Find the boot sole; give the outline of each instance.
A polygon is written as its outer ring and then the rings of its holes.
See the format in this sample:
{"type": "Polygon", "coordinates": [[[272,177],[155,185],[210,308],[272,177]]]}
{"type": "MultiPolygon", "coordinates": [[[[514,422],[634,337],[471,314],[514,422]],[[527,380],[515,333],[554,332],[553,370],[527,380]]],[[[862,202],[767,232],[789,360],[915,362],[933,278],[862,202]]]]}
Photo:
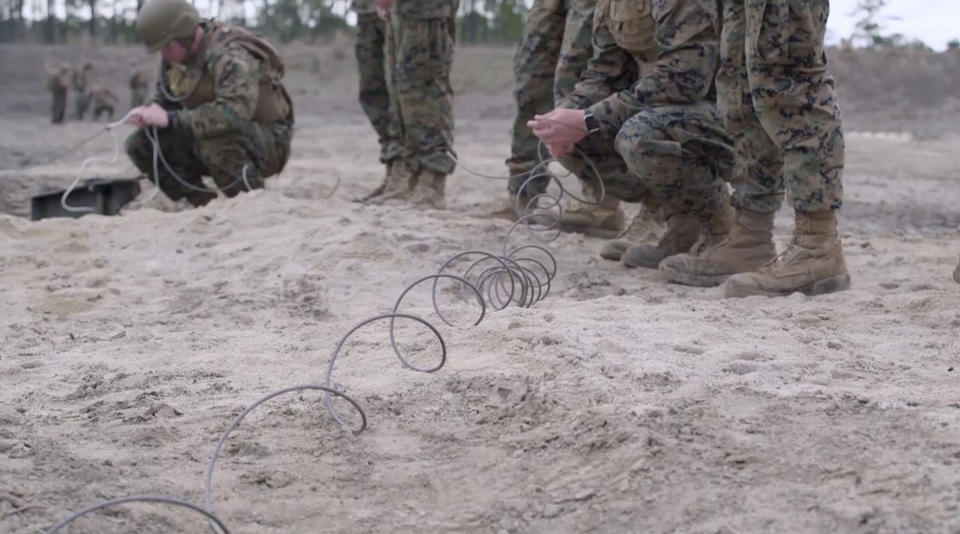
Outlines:
{"type": "Polygon", "coordinates": [[[658,269],[662,259],[655,263],[651,262],[640,262],[628,261],[625,257],[620,261],[624,266],[630,269],[639,268],[644,268],[656,270],[658,269]]]}
{"type": "Polygon", "coordinates": [[[629,243],[620,240],[609,242],[603,246],[599,254],[602,259],[618,262],[621,260],[626,251],[630,247],[629,243]]]}
{"type": "Polygon", "coordinates": [[[667,282],[686,286],[710,288],[719,286],[732,276],[732,274],[714,275],[705,275],[688,273],[669,269],[661,268],[660,270],[667,282]]]}
{"type": "Polygon", "coordinates": [[[728,281],[724,288],[724,298],[738,298],[750,296],[758,296],[777,297],[790,295],[796,291],[808,296],[816,296],[845,290],[850,288],[851,282],[851,276],[847,273],[837,276],[815,281],[809,284],[793,290],[785,291],[766,291],[755,288],[749,288],[732,284],[728,281]]]}

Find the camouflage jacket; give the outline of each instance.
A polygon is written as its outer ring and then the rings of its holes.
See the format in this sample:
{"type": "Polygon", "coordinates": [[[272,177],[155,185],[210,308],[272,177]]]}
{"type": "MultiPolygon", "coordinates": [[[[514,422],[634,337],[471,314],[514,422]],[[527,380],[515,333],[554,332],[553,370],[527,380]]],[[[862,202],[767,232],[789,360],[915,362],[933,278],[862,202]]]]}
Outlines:
{"type": "MultiPolygon", "coordinates": [[[[190,130],[196,138],[207,138],[241,130],[254,120],[263,102],[263,74],[267,68],[263,59],[256,57],[247,43],[239,40],[228,41],[222,46],[212,46],[221,33],[234,30],[229,25],[205,20],[201,25],[206,31],[197,51],[181,65],[172,65],[163,60],[154,100],[170,112],[170,128],[190,130]]],[[[282,97],[289,99],[283,87],[279,86],[282,97]]]]}
{"type": "Polygon", "coordinates": [[[595,13],[594,53],[576,88],[573,101],[579,100],[583,105],[589,105],[601,128],[613,136],[628,119],[645,108],[660,105],[683,105],[711,99],[715,94],[714,79],[719,62],[719,41],[720,19],[716,0],[601,0],[595,13]],[[618,90],[615,82],[623,77],[631,66],[639,66],[639,76],[636,82],[624,90],[618,90]]]}
{"type": "Polygon", "coordinates": [[[110,90],[96,84],[89,93],[89,95],[95,106],[100,106],[109,105],[113,102],[118,102],[118,99],[110,90]]]}
{"type": "Polygon", "coordinates": [[[656,28],[650,0],[599,0],[594,15],[592,37],[593,54],[575,87],[574,91],[562,105],[568,108],[583,109],[608,97],[612,94],[631,87],[637,80],[640,72],[648,74],[657,55],[656,28]]]}
{"type": "Polygon", "coordinates": [[[446,18],[450,18],[454,16],[459,5],[459,0],[396,0],[395,8],[402,17],[414,19],[446,18]]]}

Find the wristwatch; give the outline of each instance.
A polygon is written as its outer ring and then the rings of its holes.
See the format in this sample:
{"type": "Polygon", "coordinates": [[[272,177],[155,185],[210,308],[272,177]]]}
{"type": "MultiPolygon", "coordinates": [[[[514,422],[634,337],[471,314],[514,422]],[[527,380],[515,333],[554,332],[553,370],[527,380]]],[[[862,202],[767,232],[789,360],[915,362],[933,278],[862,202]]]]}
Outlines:
{"type": "Polygon", "coordinates": [[[587,129],[587,134],[599,131],[600,127],[598,122],[591,110],[587,109],[584,113],[584,122],[587,129]]]}

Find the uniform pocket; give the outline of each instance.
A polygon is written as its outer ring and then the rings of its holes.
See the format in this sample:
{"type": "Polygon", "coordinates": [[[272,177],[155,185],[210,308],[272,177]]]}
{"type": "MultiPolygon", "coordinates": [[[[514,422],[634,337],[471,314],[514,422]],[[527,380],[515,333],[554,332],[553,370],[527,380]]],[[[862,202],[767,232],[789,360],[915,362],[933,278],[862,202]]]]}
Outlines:
{"type": "Polygon", "coordinates": [[[652,15],[652,10],[650,0],[611,0],[609,6],[609,29],[616,42],[621,48],[634,53],[644,52],[656,49],[656,25],[652,15]]]}
{"type": "Polygon", "coordinates": [[[795,0],[768,0],[764,2],[749,2],[745,8],[746,12],[748,35],[748,53],[759,59],[765,64],[781,64],[789,62],[789,45],[791,29],[791,4],[795,0]]]}

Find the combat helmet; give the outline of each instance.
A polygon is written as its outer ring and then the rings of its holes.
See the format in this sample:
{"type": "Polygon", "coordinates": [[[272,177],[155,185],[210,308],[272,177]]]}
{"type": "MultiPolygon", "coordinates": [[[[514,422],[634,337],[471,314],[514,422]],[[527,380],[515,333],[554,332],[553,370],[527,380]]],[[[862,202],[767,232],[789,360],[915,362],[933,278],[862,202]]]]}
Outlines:
{"type": "Polygon", "coordinates": [[[175,39],[192,37],[199,22],[199,16],[197,10],[190,4],[183,0],[148,0],[142,7],[137,17],[136,24],[136,31],[147,47],[150,53],[158,52],[175,39]]]}

